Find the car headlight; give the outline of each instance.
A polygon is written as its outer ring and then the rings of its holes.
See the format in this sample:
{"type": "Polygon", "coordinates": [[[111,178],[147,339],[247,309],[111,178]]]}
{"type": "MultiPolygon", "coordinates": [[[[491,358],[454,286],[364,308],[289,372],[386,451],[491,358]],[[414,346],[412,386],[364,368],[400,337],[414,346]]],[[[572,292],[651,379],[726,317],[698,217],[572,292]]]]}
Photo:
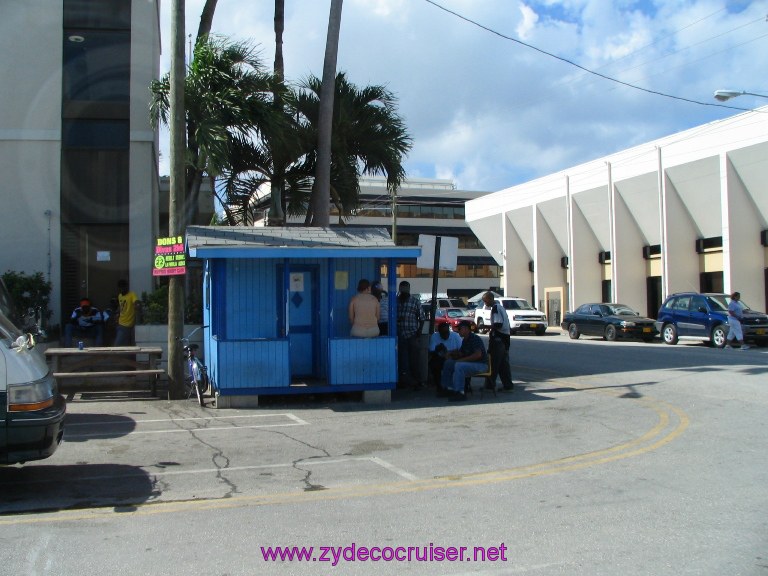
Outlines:
{"type": "Polygon", "coordinates": [[[21,384],[13,384],[8,386],[8,412],[23,412],[40,410],[48,407],[54,404],[55,387],[54,380],[49,377],[33,382],[21,384]]]}

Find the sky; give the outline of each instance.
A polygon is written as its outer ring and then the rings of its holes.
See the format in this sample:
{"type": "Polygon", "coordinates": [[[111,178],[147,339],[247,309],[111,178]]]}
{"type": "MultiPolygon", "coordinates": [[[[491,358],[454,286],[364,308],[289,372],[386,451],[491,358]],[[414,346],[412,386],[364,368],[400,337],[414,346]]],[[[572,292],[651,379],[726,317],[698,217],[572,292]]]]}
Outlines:
{"type": "MultiPolygon", "coordinates": [[[[494,192],[621,150],[767,104],[767,99],[743,95],[721,105],[712,97],[716,89],[730,89],[768,95],[768,0],[638,0],[344,0],[337,67],[357,86],[384,85],[393,93],[414,145],[405,162],[406,177],[450,179],[458,189],[494,192]]],[[[284,58],[287,81],[298,83],[310,74],[322,76],[330,0],[285,0],[284,58]]],[[[258,44],[265,66],[271,69],[274,57],[274,2],[266,0],[218,0],[212,33],[258,44]]],[[[169,70],[170,0],[161,1],[162,72],[169,70]]],[[[204,0],[186,0],[186,34],[196,34],[204,0]]],[[[167,137],[161,145],[163,162],[168,162],[167,137]]]]}

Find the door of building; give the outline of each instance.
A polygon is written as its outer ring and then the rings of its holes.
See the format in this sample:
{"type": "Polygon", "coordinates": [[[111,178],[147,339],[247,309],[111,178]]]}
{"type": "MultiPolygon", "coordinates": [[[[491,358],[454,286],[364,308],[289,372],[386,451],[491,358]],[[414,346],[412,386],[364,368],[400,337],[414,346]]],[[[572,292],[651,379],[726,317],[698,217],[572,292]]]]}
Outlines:
{"type": "Polygon", "coordinates": [[[62,317],[67,319],[82,297],[89,297],[94,305],[102,310],[109,306],[111,299],[117,297],[117,282],[121,279],[131,280],[127,277],[129,268],[128,249],[128,225],[75,225],[65,226],[62,231],[62,269],[61,273],[62,297],[62,317]]]}
{"type": "Polygon", "coordinates": [[[288,331],[290,350],[291,376],[305,378],[318,376],[319,356],[319,319],[318,315],[319,303],[319,279],[318,265],[292,265],[289,272],[288,301],[288,331]]]}

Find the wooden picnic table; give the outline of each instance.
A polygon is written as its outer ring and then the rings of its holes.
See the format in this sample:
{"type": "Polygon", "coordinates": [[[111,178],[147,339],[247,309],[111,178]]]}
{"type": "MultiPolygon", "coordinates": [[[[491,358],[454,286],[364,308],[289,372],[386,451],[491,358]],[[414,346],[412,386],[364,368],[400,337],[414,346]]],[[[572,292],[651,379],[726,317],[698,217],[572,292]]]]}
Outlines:
{"type": "Polygon", "coordinates": [[[70,392],[95,389],[90,383],[94,380],[101,380],[144,376],[148,378],[152,393],[156,395],[158,378],[165,373],[164,369],[158,368],[158,363],[162,355],[162,347],[129,346],[117,347],[90,347],[82,349],[74,348],[49,348],[44,352],[49,361],[54,378],[59,382],[61,390],[70,392]],[[83,385],[88,381],[88,386],[83,385]]]}

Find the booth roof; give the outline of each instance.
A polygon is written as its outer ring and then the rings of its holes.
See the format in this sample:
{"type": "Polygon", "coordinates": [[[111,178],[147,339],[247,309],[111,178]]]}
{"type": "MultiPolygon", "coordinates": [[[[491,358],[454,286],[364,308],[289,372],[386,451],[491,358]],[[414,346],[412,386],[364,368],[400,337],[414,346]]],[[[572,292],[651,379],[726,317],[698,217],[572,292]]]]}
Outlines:
{"type": "Polygon", "coordinates": [[[189,226],[187,230],[187,247],[191,257],[204,258],[231,258],[330,257],[334,258],[349,257],[418,257],[421,251],[420,247],[396,247],[386,228],[363,227],[359,228],[285,227],[265,227],[189,226]]]}

